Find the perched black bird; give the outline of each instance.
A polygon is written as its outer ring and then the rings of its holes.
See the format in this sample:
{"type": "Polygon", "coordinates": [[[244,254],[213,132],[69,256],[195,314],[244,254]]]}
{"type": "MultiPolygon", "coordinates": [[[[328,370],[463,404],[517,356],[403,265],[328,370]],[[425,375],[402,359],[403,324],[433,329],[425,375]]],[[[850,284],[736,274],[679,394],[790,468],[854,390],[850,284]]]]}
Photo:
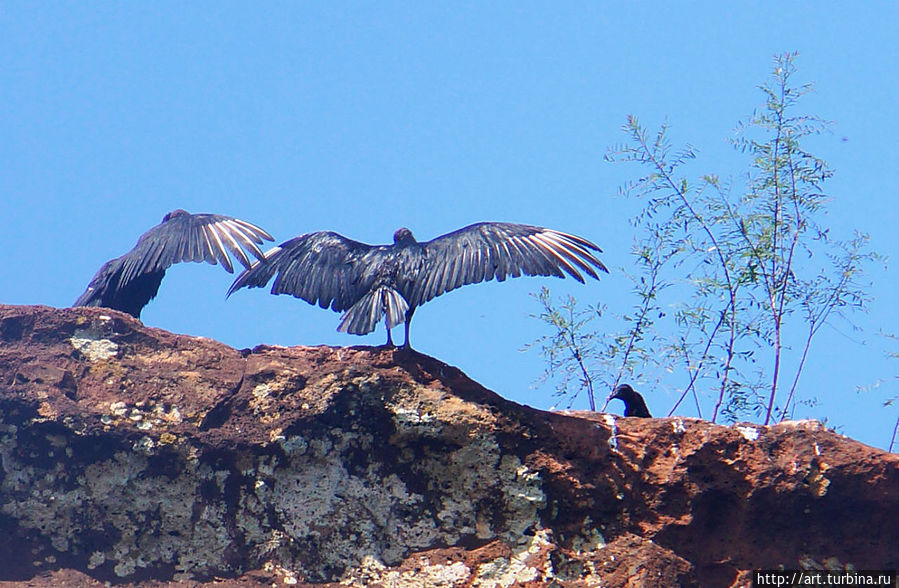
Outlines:
{"type": "Polygon", "coordinates": [[[651,415],[642,396],[638,393],[628,384],[621,384],[614,389],[607,402],[616,399],[621,399],[625,404],[625,408],[624,417],[638,417],[651,418],[651,415]]]}
{"type": "Polygon", "coordinates": [[[219,261],[229,273],[233,273],[233,266],[228,254],[230,251],[246,268],[252,265],[244,249],[259,259],[264,259],[264,253],[256,246],[267,240],[272,241],[273,237],[257,226],[232,217],[212,214],[192,214],[179,209],[165,215],[161,223],[140,236],[135,247],[123,256],[106,262],[98,271],[83,294],[76,300],[73,306],[99,306],[121,310],[139,319],[142,308],[156,295],[166,270],[173,264],[181,262],[207,262],[214,265],[219,261]]]}
{"type": "Polygon", "coordinates": [[[392,345],[390,329],[405,322],[405,347],[409,348],[409,324],[416,308],[435,297],[464,285],[497,279],[533,275],[565,277],[566,272],[583,284],[584,280],[578,270],[598,279],[595,269],[609,271],[592,253],[601,251],[596,245],[580,237],[536,226],[490,222],[474,224],[427,242],[417,242],[408,228],[399,228],[394,235],[394,244],[374,246],[354,241],[333,232],[314,232],[297,237],[267,252],[265,260],[254,264],[239,276],[229,290],[229,295],[242,287],[263,287],[274,277],[271,294],[289,294],[321,307],[344,313],[337,331],[360,335],[372,332],[385,314],[388,333],[387,345],[392,345]]]}

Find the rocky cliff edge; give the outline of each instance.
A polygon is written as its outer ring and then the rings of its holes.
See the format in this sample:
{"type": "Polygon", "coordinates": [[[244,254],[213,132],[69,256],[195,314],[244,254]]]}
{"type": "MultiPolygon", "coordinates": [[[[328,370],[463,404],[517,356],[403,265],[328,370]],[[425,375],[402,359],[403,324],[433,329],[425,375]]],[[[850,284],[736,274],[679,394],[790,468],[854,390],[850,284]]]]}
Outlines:
{"type": "Polygon", "coordinates": [[[431,586],[746,586],[753,568],[899,568],[899,458],[828,431],[817,422],[723,426],[686,418],[631,419],[596,413],[550,413],[511,403],[467,378],[461,371],[422,354],[386,348],[272,347],[236,350],[215,341],[157,330],[116,311],[0,305],[0,582],[37,586],[174,585],[262,586],[319,583],[347,585],[431,586]]]}

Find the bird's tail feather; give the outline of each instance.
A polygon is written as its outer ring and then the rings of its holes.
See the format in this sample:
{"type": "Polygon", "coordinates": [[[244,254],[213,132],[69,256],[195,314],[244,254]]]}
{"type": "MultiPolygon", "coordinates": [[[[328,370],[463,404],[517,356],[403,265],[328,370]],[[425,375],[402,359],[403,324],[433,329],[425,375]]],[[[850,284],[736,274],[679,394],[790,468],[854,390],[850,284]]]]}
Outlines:
{"type": "Polygon", "coordinates": [[[363,335],[374,331],[383,316],[387,314],[388,327],[391,328],[404,322],[406,313],[409,307],[404,298],[395,290],[386,286],[380,286],[365,295],[342,316],[338,331],[359,335],[363,335]]]}

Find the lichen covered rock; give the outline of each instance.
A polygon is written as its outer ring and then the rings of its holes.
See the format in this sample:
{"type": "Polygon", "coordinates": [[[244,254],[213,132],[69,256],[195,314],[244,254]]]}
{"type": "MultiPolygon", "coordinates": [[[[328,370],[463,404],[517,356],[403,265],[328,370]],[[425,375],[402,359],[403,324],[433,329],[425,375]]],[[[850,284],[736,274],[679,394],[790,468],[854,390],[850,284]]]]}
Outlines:
{"type": "Polygon", "coordinates": [[[691,419],[626,419],[587,413],[550,414],[508,402],[441,362],[414,352],[384,348],[266,347],[238,351],[211,340],[171,334],[110,310],[0,306],[0,581],[31,580],[31,585],[77,583],[213,582],[236,585],[322,583],[403,586],[507,586],[533,584],[619,586],[740,584],[750,569],[823,565],[879,568],[899,566],[899,459],[804,422],[726,427],[691,419]]]}

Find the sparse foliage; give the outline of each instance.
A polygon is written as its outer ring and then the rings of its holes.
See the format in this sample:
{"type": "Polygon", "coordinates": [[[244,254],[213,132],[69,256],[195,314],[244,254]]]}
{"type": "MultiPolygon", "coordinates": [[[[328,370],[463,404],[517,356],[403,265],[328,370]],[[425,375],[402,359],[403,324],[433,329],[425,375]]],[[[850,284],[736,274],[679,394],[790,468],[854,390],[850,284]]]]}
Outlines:
{"type": "Polygon", "coordinates": [[[601,313],[601,309],[579,309],[574,298],[570,297],[558,304],[553,303],[549,289],[544,287],[539,294],[533,296],[543,305],[542,313],[534,316],[552,327],[552,333],[539,339],[527,347],[538,345],[548,364],[545,379],[555,376],[557,393],[562,396],[571,396],[572,403],[582,389],[586,392],[591,411],[595,409],[594,382],[597,376],[597,371],[587,364],[593,362],[602,355],[595,350],[594,343],[597,338],[596,333],[588,329],[588,325],[601,313]]]}
{"type": "Polygon", "coordinates": [[[868,301],[866,285],[858,280],[867,263],[878,256],[868,249],[868,237],[860,233],[847,240],[834,239],[818,222],[827,198],[822,186],[832,173],[826,162],[805,150],[805,140],[826,130],[829,124],[817,117],[795,114],[799,101],[812,87],[793,85],[795,54],[777,55],[771,80],[761,87],[765,104],[739,125],[733,145],[750,159],[744,186],[708,175],[691,182],[681,168],[697,157],[694,148],[674,149],[666,125],[653,135],[632,116],[623,128],[628,140],[608,153],[607,160],[639,165],[644,175],[621,189],[623,196],[642,199],[644,206],[631,222],[637,232],[632,250],[638,272],[629,275],[635,300],[633,312],[613,314],[594,308],[581,311],[573,298],[557,304],[545,288],[538,297],[544,308],[539,317],[554,333],[541,340],[548,363],[546,377],[562,376],[556,393],[571,395],[572,373],[592,398],[597,383],[609,390],[623,379],[639,382],[651,377],[681,391],[669,415],[689,396],[701,417],[705,405],[712,421],[754,416],[765,422],[789,417],[799,402],[798,386],[812,343],[821,326],[853,310],[864,309],[868,301]]]}
{"type": "MultiPolygon", "coordinates": [[[[897,437],[899,434],[899,416],[898,416],[891,435],[888,451],[892,453],[896,447],[897,437]]],[[[883,403],[885,407],[896,406],[897,401],[899,401],[899,395],[894,394],[883,403]]],[[[894,344],[899,340],[899,336],[892,333],[882,332],[879,334],[890,340],[894,344]]],[[[899,359],[899,352],[892,350],[886,353],[886,356],[891,359],[899,359]]],[[[899,381],[899,375],[895,375],[891,378],[895,381],[899,381]]],[[[878,381],[874,386],[879,386],[882,382],[878,381]]]]}

